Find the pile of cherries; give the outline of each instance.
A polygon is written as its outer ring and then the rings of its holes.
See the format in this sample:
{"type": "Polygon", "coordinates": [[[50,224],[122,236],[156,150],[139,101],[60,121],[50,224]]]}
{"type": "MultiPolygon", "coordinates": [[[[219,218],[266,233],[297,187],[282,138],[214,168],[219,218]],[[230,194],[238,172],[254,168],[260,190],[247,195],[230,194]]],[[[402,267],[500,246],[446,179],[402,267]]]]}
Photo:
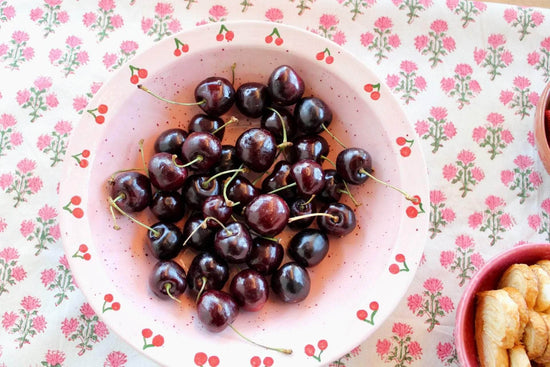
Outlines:
{"type": "Polygon", "coordinates": [[[326,131],[332,120],[332,111],[326,103],[314,96],[304,97],[304,82],[292,67],[283,64],[274,70],[265,84],[254,82],[244,83],[235,90],[231,82],[222,77],[209,77],[196,86],[194,103],[168,101],[140,85],[141,90],[170,103],[199,106],[203,111],[190,119],[187,129],[173,128],[160,132],[154,143],[155,154],[150,158],[143,173],[133,170],[116,173],[111,180],[110,207],[146,227],[150,251],[158,260],[149,277],[150,288],[158,297],[176,299],[186,291],[196,297],[198,317],[208,330],[218,332],[231,325],[241,310],[258,311],[265,305],[271,291],[286,304],[303,301],[310,291],[311,281],[307,269],[320,263],[328,253],[330,236],[341,237],[355,230],[356,220],[353,209],[340,201],[342,194],[351,194],[347,185],[361,185],[371,176],[371,157],[363,148],[343,148],[334,163],[328,159],[329,145],[321,133],[326,131]],[[260,120],[259,126],[247,128],[232,145],[223,142],[226,126],[237,121],[234,117],[225,122],[222,118],[235,104],[241,115],[260,120]],[[140,222],[129,214],[147,209],[159,220],[150,226],[140,222]],[[277,237],[288,226],[294,233],[286,247],[289,261],[283,264],[285,249],[277,237]],[[186,272],[176,257],[188,249],[195,254],[186,272]]]}

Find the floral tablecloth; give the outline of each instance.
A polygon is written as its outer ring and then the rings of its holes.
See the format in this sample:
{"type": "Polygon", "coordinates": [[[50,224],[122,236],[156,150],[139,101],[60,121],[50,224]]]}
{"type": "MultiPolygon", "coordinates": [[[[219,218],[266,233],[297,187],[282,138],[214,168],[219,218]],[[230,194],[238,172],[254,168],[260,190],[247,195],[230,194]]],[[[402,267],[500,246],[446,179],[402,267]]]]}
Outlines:
{"type": "MultiPolygon", "coordinates": [[[[507,248],[530,242],[550,242],[550,179],[539,160],[534,144],[533,126],[535,105],[544,86],[550,79],[550,10],[499,5],[461,0],[235,0],[93,1],[65,0],[21,1],[0,0],[0,239],[0,366],[151,366],[156,365],[116,336],[93,311],[73,280],[60,238],[57,197],[63,159],[77,160],[84,168],[88,163],[86,150],[76,156],[66,156],[67,141],[94,94],[109,77],[135,54],[164,38],[203,23],[243,19],[256,19],[295,25],[324,36],[348,49],[383,78],[399,100],[419,136],[401,142],[404,155],[408,149],[423,149],[429,168],[430,198],[418,215],[429,216],[429,237],[416,278],[397,309],[370,339],[335,361],[320,361],[331,366],[458,366],[453,336],[456,306],[468,281],[487,260],[507,248]]],[[[272,365],[270,360],[251,361],[251,366],[272,365]]],[[[203,363],[215,367],[224,363],[213,359],[203,363]]],[[[369,310],[362,310],[357,316],[363,319],[369,310]]],[[[118,303],[106,300],[114,309],[118,303]]]]}

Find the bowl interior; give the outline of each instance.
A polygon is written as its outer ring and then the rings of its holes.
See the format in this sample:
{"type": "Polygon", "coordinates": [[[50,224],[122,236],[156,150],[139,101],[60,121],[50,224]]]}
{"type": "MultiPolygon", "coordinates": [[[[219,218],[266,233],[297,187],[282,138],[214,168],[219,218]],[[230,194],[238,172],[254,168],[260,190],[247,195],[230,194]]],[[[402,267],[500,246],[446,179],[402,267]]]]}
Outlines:
{"type": "Polygon", "coordinates": [[[546,123],[545,111],[550,109],[550,83],[548,83],[539,98],[535,113],[535,129],[534,129],[536,145],[538,152],[540,158],[546,171],[550,173],[550,145],[549,141],[550,133],[550,123],[546,123]]]}
{"type": "Polygon", "coordinates": [[[474,327],[476,304],[476,294],[483,291],[496,289],[500,278],[507,268],[512,265],[518,263],[533,264],[542,259],[550,259],[550,244],[529,244],[516,247],[504,252],[492,259],[474,276],[463,295],[457,308],[456,319],[455,337],[457,348],[458,357],[462,365],[466,367],[475,367],[479,366],[475,337],[475,327],[474,327]]]}
{"type": "MultiPolygon", "coordinates": [[[[87,243],[94,260],[87,263],[71,258],[76,278],[93,306],[113,329],[139,350],[144,343],[140,331],[146,327],[162,333],[165,343],[162,348],[147,349],[146,354],[164,364],[191,357],[201,350],[241,365],[258,351],[257,347],[245,342],[229,330],[215,335],[206,331],[196,319],[193,296],[183,295],[181,304],[158,300],[148,288],[149,273],[156,261],[146,247],[146,230],[123,218],[118,219],[121,230],[113,230],[113,221],[106,202],[109,194],[107,180],[114,171],[142,166],[137,143],[144,138],[145,160],[152,155],[154,139],[165,129],[173,127],[186,128],[190,118],[201,111],[198,107],[174,106],[158,100],[138,89],[129,81],[133,67],[147,70],[148,76],[139,82],[168,99],[192,102],[195,85],[206,77],[214,75],[232,78],[231,65],[235,64],[235,86],[251,81],[264,82],[276,66],[290,64],[306,82],[306,95],[314,95],[324,100],[333,109],[334,119],[329,129],[348,146],[358,146],[370,151],[377,177],[420,196],[425,202],[428,198],[426,170],[421,151],[416,150],[404,161],[395,142],[397,136],[413,137],[414,133],[406,118],[388,91],[381,86],[384,98],[375,103],[361,88],[367,83],[380,83],[379,79],[355,59],[322,38],[289,27],[277,26],[285,41],[282,47],[266,43],[263,38],[273,30],[272,24],[256,23],[251,33],[251,24],[244,22],[229,26],[236,34],[231,44],[214,41],[219,27],[206,27],[174,37],[190,46],[189,52],[179,57],[173,56],[174,39],[165,40],[130,62],[132,66],[116,74],[95,98],[91,105],[107,104],[109,109],[104,124],[96,125],[91,117],[86,116],[72,141],[68,153],[86,148],[92,151],[90,166],[83,174],[74,164],[67,167],[67,179],[60,188],[65,197],[81,193],[86,221],[76,221],[68,214],[63,223],[66,251],[73,255],[76,244],[87,243]],[[106,292],[112,294],[123,304],[124,312],[101,312],[106,292]],[[316,60],[315,54],[327,46],[331,47],[336,61],[331,65],[316,60]],[[181,342],[188,346],[182,353],[181,342]]],[[[390,314],[409,285],[422,253],[427,226],[427,215],[410,218],[405,214],[410,203],[395,191],[370,180],[361,187],[352,187],[353,196],[362,204],[356,208],[345,194],[342,200],[355,209],[358,226],[354,232],[343,238],[331,238],[329,254],[323,262],[310,270],[312,289],[307,299],[299,304],[286,305],[272,297],[260,312],[242,312],[234,325],[245,335],[264,344],[293,348],[296,352],[288,358],[309,365],[317,362],[302,352],[305,345],[325,338],[329,343],[323,362],[328,363],[359,344],[390,314]],[[381,304],[376,325],[367,325],[356,317],[356,312],[373,301],[381,304]],[[406,255],[408,271],[396,275],[388,271],[397,253],[406,255]],[[396,290],[391,295],[384,291],[389,286],[396,290]]],[[[244,130],[260,122],[243,117],[235,108],[223,117],[236,116],[240,121],[227,129],[222,143],[232,144],[244,130]]],[[[186,251],[177,259],[187,269],[195,252],[186,251]]],[[[341,147],[325,134],[331,146],[330,159],[334,161],[341,147]]],[[[157,221],[146,211],[135,216],[141,221],[151,224],[157,221]]],[[[294,232],[286,231],[281,236],[283,246],[294,232]]]]}

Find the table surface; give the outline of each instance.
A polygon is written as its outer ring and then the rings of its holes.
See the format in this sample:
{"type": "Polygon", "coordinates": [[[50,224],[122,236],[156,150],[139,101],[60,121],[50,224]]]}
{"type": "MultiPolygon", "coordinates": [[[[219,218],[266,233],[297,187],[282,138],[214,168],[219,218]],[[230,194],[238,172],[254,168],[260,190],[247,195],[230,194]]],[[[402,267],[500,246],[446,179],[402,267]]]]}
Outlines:
{"type": "MultiPolygon", "coordinates": [[[[461,0],[281,0],[265,2],[236,0],[215,2],[203,0],[125,1],[48,0],[32,2],[0,0],[0,191],[0,351],[0,366],[72,366],[76,365],[147,366],[156,365],[113,333],[89,307],[86,299],[74,282],[62,244],[59,222],[67,210],[57,205],[62,162],[68,160],[86,169],[86,154],[67,151],[67,144],[95,92],[137,52],[143,51],[160,39],[202,23],[248,19],[266,20],[294,25],[315,32],[338,43],[368,65],[392,91],[412,123],[417,136],[409,137],[408,148],[422,150],[429,168],[430,196],[423,199],[423,213],[430,223],[424,253],[412,284],[393,313],[376,331],[374,335],[334,361],[310,357],[310,366],[459,366],[453,334],[457,304],[470,279],[486,261],[509,247],[550,242],[550,178],[536,154],[533,130],[535,105],[546,83],[550,82],[550,10],[535,5],[550,7],[549,0],[512,1],[523,6],[461,0]],[[165,28],[156,23],[163,16],[165,28]]],[[[226,366],[223,361],[211,360],[205,366],[226,366]]],[[[195,361],[188,361],[185,366],[196,366],[195,361]]],[[[275,366],[285,366],[275,358],[275,366]]]]}
{"type": "Polygon", "coordinates": [[[486,2],[498,3],[514,5],[533,7],[550,8],[550,2],[547,0],[483,0],[486,2]]]}

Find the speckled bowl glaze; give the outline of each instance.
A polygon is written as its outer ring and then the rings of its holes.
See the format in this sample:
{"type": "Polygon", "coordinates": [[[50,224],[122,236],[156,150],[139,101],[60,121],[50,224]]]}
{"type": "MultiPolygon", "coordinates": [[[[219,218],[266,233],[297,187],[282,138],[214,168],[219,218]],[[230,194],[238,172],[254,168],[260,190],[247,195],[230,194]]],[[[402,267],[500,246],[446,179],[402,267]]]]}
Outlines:
{"type": "Polygon", "coordinates": [[[550,122],[547,122],[545,111],[550,109],[550,83],[548,83],[540,96],[539,101],[536,107],[535,118],[535,127],[534,129],[536,146],[541,160],[547,172],[550,172],[550,145],[548,137],[550,132],[550,122]]]}
{"type": "Polygon", "coordinates": [[[496,289],[498,283],[500,278],[506,269],[513,264],[518,263],[533,264],[542,259],[550,259],[550,244],[527,244],[514,247],[496,256],[486,263],[474,276],[471,280],[462,296],[457,308],[456,315],[455,340],[457,352],[461,366],[468,367],[479,367],[475,337],[475,330],[474,325],[476,304],[476,294],[482,291],[496,289]]]}
{"type": "MultiPolygon", "coordinates": [[[[60,188],[61,225],[64,247],[77,283],[95,311],[107,325],[131,345],[162,365],[195,366],[312,366],[327,365],[358,345],[372,334],[392,312],[407,290],[419,263],[427,236],[429,191],[426,165],[414,130],[399,105],[381,79],[358,60],[330,41],[308,32],[279,24],[260,22],[236,22],[201,26],[161,41],[120,68],[95,96],[71,137],[60,188]],[[229,328],[218,334],[209,333],[197,320],[193,297],[184,294],[180,303],[158,300],[148,288],[147,281],[155,260],[148,252],[145,242],[146,230],[121,217],[118,222],[122,229],[115,231],[107,202],[107,180],[114,171],[141,166],[138,143],[143,138],[145,158],[152,156],[154,139],[167,127],[186,127],[189,120],[200,108],[169,105],[136,88],[136,84],[142,84],[165,97],[181,101],[192,101],[195,85],[208,76],[217,75],[232,78],[231,65],[235,63],[235,85],[250,81],[266,82],[273,69],[282,64],[291,65],[306,81],[306,94],[319,96],[330,105],[335,117],[329,129],[347,145],[363,147],[371,153],[377,177],[418,196],[421,202],[413,203],[396,191],[370,180],[361,187],[352,187],[353,195],[362,205],[355,207],[347,197],[342,200],[354,208],[358,222],[356,230],[344,238],[331,238],[329,253],[322,263],[310,269],[312,288],[307,299],[297,304],[285,304],[272,297],[260,312],[241,312],[234,325],[243,334],[260,344],[293,349],[292,355],[285,355],[259,347],[243,340],[229,328]]],[[[241,120],[227,129],[223,143],[231,143],[247,128],[260,123],[243,117],[234,107],[224,118],[234,115],[241,120]]],[[[334,159],[342,148],[327,135],[332,148],[328,158],[334,159]]],[[[186,251],[177,260],[187,268],[193,251],[186,251]]],[[[147,210],[136,217],[147,223],[153,223],[153,216],[147,210]]],[[[280,238],[285,246],[291,234],[285,231],[280,238]]]]}

